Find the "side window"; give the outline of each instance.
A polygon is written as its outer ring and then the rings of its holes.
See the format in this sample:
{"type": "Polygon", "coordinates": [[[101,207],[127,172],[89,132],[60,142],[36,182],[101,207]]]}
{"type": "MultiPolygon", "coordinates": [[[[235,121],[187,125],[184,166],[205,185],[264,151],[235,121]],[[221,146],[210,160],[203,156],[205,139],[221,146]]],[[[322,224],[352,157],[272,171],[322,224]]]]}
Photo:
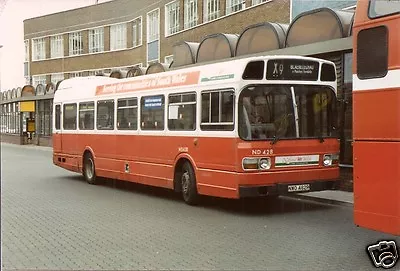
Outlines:
{"type": "Polygon", "coordinates": [[[76,103],[72,103],[74,104],[64,104],[63,111],[64,111],[63,118],[63,129],[66,130],[76,130],[77,126],[76,122],[77,120],[77,107],[76,103]]]}
{"type": "Polygon", "coordinates": [[[61,126],[60,123],[61,125],[61,107],[60,105],[56,105],[55,108],[55,128],[56,130],[60,130],[61,126]]]}
{"type": "Polygon", "coordinates": [[[164,130],[164,101],[165,99],[163,95],[157,96],[147,96],[141,98],[141,130],[164,130]]]}
{"type": "Polygon", "coordinates": [[[137,130],[137,121],[138,107],[138,103],[137,98],[131,98],[127,99],[119,99],[117,103],[117,129],[122,130],[137,130]]]}
{"type": "Polygon", "coordinates": [[[168,129],[173,130],[196,130],[196,93],[188,93],[186,94],[173,94],[169,95],[168,116],[168,129]]]}
{"type": "Polygon", "coordinates": [[[100,130],[110,130],[114,129],[114,100],[105,100],[101,101],[97,101],[97,129],[100,130]]]}
{"type": "Polygon", "coordinates": [[[358,34],[357,39],[358,48],[357,46],[357,74],[358,78],[363,79],[380,78],[385,77],[388,71],[388,30],[385,25],[372,28],[366,29],[361,30],[358,34]]]}
{"type": "Polygon", "coordinates": [[[220,90],[216,91],[206,91],[202,93],[201,97],[202,101],[201,102],[202,106],[201,127],[202,130],[211,130],[232,131],[234,127],[233,117],[234,111],[234,92],[231,90],[220,90]]]}
{"type": "Polygon", "coordinates": [[[82,130],[93,130],[94,128],[94,102],[88,102],[84,103],[80,103],[79,106],[79,129],[82,130]]]}

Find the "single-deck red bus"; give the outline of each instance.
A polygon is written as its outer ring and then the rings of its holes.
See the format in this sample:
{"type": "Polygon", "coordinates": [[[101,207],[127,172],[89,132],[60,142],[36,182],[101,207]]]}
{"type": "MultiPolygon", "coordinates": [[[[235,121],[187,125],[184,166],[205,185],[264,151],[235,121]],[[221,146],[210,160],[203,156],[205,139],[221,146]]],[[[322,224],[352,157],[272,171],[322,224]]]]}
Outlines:
{"type": "Polygon", "coordinates": [[[55,165],[76,172],[82,173],[87,182],[94,184],[98,176],[169,188],[182,193],[184,201],[189,204],[195,204],[199,194],[218,197],[235,198],[266,196],[331,189],[339,177],[338,159],[339,145],[336,128],[336,66],[331,62],[314,58],[283,56],[252,57],[189,67],[176,70],[124,79],[93,77],[68,79],[61,83],[54,97],[53,161],[55,165]]]}
{"type": "Polygon", "coordinates": [[[353,121],[354,209],[354,216],[355,224],[367,228],[400,236],[400,0],[359,0],[357,4],[353,32],[353,121]]]}

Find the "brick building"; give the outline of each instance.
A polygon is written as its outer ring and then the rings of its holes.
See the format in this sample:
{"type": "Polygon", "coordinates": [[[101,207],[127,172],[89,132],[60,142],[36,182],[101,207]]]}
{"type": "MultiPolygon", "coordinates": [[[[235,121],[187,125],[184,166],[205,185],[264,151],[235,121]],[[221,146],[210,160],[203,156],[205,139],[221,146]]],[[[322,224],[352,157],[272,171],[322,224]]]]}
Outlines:
{"type": "Polygon", "coordinates": [[[187,41],[200,42],[204,36],[214,33],[225,33],[240,34],[246,26],[257,23],[270,22],[290,24],[290,0],[164,0],[155,2],[150,0],[135,1],[129,0],[116,0],[104,3],[34,18],[24,21],[24,35],[26,52],[25,65],[26,84],[30,84],[35,87],[39,84],[45,85],[50,82],[56,83],[60,80],[76,76],[83,76],[101,73],[110,73],[114,70],[125,70],[135,65],[145,67],[154,62],[171,63],[173,45],[183,40],[187,41]]]}

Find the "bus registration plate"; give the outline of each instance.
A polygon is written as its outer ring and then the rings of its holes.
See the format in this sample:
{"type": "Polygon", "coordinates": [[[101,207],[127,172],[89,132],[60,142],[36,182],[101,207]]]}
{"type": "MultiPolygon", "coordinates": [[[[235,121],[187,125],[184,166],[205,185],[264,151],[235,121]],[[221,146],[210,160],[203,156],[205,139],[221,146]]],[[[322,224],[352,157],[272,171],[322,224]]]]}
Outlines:
{"type": "Polygon", "coordinates": [[[309,191],[311,190],[310,185],[311,184],[303,184],[299,185],[288,185],[288,192],[300,192],[309,191]]]}

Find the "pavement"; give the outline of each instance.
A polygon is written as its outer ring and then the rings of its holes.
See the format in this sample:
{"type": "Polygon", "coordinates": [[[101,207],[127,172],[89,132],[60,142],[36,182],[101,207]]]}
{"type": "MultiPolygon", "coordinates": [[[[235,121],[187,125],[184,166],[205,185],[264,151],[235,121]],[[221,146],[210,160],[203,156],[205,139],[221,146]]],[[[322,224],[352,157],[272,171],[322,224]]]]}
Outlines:
{"type": "Polygon", "coordinates": [[[323,203],[339,205],[348,206],[353,206],[354,204],[354,196],[353,192],[342,191],[336,190],[325,190],[327,191],[309,192],[310,193],[297,194],[293,197],[301,199],[309,200],[323,203]]]}

